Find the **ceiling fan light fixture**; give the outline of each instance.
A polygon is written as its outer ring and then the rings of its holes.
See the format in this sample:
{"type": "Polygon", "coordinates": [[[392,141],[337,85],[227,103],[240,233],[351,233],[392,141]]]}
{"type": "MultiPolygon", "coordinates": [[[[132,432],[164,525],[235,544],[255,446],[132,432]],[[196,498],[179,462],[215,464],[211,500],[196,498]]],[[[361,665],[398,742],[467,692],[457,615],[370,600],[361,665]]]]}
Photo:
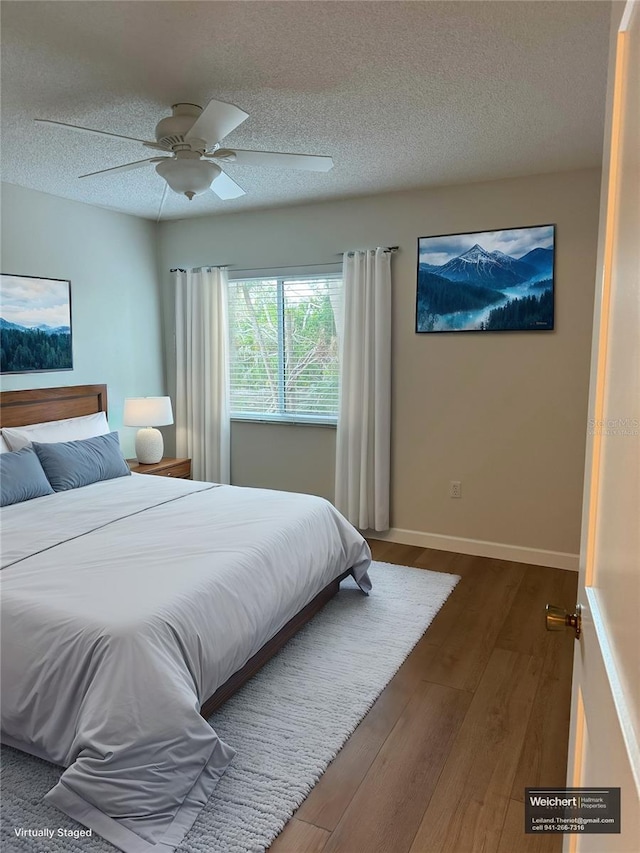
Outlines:
{"type": "Polygon", "coordinates": [[[243,188],[216,163],[211,160],[251,167],[268,167],[318,172],[326,172],[334,166],[331,156],[280,152],[231,149],[221,147],[221,142],[250,116],[236,105],[211,99],[204,108],[192,103],[180,102],[172,105],[172,115],[163,117],[157,124],[155,141],[140,139],[105,130],[101,130],[47,119],[35,119],[46,125],[53,125],[87,134],[138,142],[144,146],[164,153],[162,157],[155,156],[90,172],[79,177],[83,179],[142,168],[154,163],[157,172],[166,182],[162,198],[164,204],[167,188],[192,200],[195,195],[205,193],[210,189],[221,200],[237,199],[246,194],[243,188]]]}
{"type": "Polygon", "coordinates": [[[156,165],[156,171],[167,183],[174,192],[185,195],[191,200],[194,195],[200,194],[209,190],[213,181],[220,175],[221,169],[216,164],[198,159],[166,159],[156,165]]]}

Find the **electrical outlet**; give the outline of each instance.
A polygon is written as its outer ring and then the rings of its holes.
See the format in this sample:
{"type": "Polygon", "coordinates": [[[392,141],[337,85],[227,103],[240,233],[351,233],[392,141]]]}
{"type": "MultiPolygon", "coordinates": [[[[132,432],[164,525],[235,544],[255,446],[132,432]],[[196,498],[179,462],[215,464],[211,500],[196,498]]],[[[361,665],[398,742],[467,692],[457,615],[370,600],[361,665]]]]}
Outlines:
{"type": "Polygon", "coordinates": [[[451,498],[458,499],[462,497],[461,490],[461,481],[450,481],[449,488],[449,497],[451,498]]]}

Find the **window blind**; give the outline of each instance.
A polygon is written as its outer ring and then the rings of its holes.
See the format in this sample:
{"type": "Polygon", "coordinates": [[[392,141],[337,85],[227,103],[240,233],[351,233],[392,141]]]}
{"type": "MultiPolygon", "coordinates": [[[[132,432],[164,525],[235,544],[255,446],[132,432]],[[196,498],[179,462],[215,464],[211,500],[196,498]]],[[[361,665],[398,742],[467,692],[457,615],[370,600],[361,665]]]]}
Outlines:
{"type": "Polygon", "coordinates": [[[333,422],[337,419],[339,382],[338,343],[336,331],[336,315],[342,299],[342,276],[316,276],[257,278],[229,282],[230,361],[231,415],[278,420],[305,420],[333,422]]]}

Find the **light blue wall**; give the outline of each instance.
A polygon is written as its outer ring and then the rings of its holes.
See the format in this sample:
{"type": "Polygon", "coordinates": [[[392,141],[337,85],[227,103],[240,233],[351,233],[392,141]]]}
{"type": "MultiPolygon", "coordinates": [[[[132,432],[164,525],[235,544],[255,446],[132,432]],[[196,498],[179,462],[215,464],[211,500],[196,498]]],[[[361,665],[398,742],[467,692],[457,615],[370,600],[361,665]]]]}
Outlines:
{"type": "MultiPolygon", "coordinates": [[[[245,269],[332,263],[348,248],[397,244],[401,251],[393,258],[392,467],[392,524],[401,530],[479,540],[574,554],[579,545],[599,205],[600,175],[596,169],[305,205],[286,209],[154,223],[11,186],[4,188],[2,271],[72,279],[75,371],[4,378],[3,388],[106,382],[109,387],[111,425],[119,429],[124,396],[172,393],[174,381],[174,300],[169,268],[222,263],[245,269]],[[424,235],[468,232],[544,223],[557,223],[556,331],[548,334],[415,335],[415,240],[424,235]],[[463,481],[463,501],[450,501],[447,488],[451,479],[463,481]],[[160,293],[164,299],[164,353],[168,382],[164,383],[160,293]]],[[[232,429],[232,483],[311,492],[332,498],[335,457],[335,431],[321,428],[234,422],[232,429]]],[[[124,430],[124,451],[133,456],[133,429],[124,430]]],[[[173,451],[172,431],[168,430],[167,452],[173,451]]]]}
{"type": "Polygon", "coordinates": [[[120,431],[124,453],[132,457],[135,429],[122,427],[123,400],[127,396],[161,395],[165,393],[159,291],[157,279],[156,226],[152,222],[8,184],[2,184],[2,272],[72,280],[73,371],[8,375],[0,377],[2,390],[9,390],[97,383],[107,383],[110,427],[120,431]]]}

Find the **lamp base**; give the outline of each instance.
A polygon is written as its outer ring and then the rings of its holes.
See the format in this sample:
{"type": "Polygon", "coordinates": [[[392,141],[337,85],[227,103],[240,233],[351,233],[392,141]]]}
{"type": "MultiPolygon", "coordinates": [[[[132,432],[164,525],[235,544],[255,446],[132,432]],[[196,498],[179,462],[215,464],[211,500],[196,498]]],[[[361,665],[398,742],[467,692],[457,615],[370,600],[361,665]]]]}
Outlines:
{"type": "Polygon", "coordinates": [[[139,463],[144,464],[153,464],[161,461],[163,454],[164,446],[162,433],[157,429],[150,427],[141,429],[136,433],[135,446],[136,457],[139,463]]]}

